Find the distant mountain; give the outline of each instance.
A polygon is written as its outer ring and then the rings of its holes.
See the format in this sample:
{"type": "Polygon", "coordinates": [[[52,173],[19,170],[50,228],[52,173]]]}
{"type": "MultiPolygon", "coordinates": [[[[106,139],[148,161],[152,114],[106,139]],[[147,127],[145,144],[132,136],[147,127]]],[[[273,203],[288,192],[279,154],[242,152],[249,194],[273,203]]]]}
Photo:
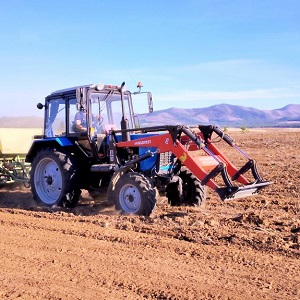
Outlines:
{"type": "Polygon", "coordinates": [[[269,110],[259,110],[254,108],[225,104],[221,104],[203,108],[184,109],[178,108],[172,108],[153,112],[152,114],[144,115],[140,117],[141,126],[169,124],[167,125],[180,124],[190,125],[201,124],[213,124],[221,126],[234,127],[246,126],[247,127],[300,127],[300,104],[291,104],[279,109],[269,110]]]}
{"type": "MultiPolygon", "coordinates": [[[[223,127],[239,127],[243,126],[250,127],[300,127],[300,104],[291,104],[279,109],[269,110],[259,110],[254,108],[225,104],[221,104],[203,108],[181,109],[183,108],[171,108],[163,110],[155,111],[153,113],[139,116],[140,124],[142,126],[168,125],[181,124],[189,125],[204,124],[202,125],[213,124],[223,127]]],[[[20,128],[43,128],[43,118],[39,117],[0,117],[0,128],[4,127],[9,128],[15,127],[20,128]]]]}

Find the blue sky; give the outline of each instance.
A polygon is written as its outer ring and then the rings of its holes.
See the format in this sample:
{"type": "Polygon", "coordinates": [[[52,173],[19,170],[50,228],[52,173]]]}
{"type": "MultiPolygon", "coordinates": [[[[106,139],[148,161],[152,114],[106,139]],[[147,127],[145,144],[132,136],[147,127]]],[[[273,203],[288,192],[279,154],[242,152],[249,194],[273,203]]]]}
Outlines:
{"type": "Polygon", "coordinates": [[[300,104],[300,0],[193,0],[179,1],[155,0],[149,1],[53,0],[49,1],[19,0],[0,0],[0,35],[1,41],[0,54],[1,116],[42,115],[36,108],[36,102],[44,102],[44,97],[55,90],[90,83],[103,83],[120,84],[125,80],[127,89],[135,91],[137,81],[143,82],[144,90],[152,91],[155,110],[173,107],[186,108],[205,107],[221,103],[254,107],[260,109],[273,109],[280,108],[288,104],[300,104]]]}

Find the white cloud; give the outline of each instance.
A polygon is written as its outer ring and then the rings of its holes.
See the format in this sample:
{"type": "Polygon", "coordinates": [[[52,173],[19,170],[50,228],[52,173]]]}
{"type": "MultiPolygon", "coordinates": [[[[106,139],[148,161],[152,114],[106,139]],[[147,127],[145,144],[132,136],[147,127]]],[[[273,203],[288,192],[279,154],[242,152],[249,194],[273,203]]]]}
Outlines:
{"type": "Polygon", "coordinates": [[[191,71],[189,72],[200,71],[207,71],[207,70],[211,71],[228,69],[233,68],[237,68],[253,66],[255,64],[259,64],[262,62],[258,60],[248,59],[237,59],[235,60],[230,60],[212,61],[204,62],[191,65],[186,65],[174,67],[170,69],[171,71],[184,72],[191,71]]]}
{"type": "Polygon", "coordinates": [[[236,100],[275,99],[289,98],[300,97],[300,91],[295,91],[287,89],[278,89],[256,89],[252,90],[232,91],[194,91],[186,90],[188,91],[181,90],[173,93],[163,94],[157,94],[155,97],[158,101],[181,102],[184,100],[189,101],[201,100],[218,101],[236,100]]]}

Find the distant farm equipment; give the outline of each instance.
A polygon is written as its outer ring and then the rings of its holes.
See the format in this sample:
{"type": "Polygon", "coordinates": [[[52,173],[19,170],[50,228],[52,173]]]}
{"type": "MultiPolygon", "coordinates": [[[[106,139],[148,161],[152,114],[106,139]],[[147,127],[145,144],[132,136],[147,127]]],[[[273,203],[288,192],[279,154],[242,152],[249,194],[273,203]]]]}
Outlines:
{"type": "Polygon", "coordinates": [[[30,163],[25,163],[25,157],[31,144],[34,135],[40,133],[42,130],[35,128],[0,128],[0,187],[14,183],[18,182],[22,183],[29,188],[29,179],[30,163]]]}

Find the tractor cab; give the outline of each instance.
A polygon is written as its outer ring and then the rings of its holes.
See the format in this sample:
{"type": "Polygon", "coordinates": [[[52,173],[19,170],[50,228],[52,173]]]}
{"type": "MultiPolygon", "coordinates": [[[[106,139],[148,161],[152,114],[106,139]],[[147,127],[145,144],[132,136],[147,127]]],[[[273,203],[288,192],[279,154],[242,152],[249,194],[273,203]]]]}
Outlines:
{"type": "Polygon", "coordinates": [[[138,117],[134,114],[132,98],[138,95],[147,94],[148,108],[149,112],[153,112],[152,97],[150,92],[141,92],[141,83],[138,84],[139,91],[132,93],[124,89],[125,82],[120,87],[112,85],[97,84],[89,85],[56,91],[46,97],[45,105],[39,103],[37,107],[41,109],[45,107],[45,122],[44,133],[45,137],[78,136],[92,137],[94,135],[107,133],[112,129],[133,129],[139,127],[138,117]]]}
{"type": "Polygon", "coordinates": [[[132,93],[125,89],[124,81],[121,86],[112,85],[96,84],[88,85],[55,91],[46,97],[44,105],[40,103],[36,106],[40,109],[45,108],[44,134],[43,138],[51,140],[55,139],[61,145],[65,143],[77,144],[92,157],[97,158],[100,150],[105,142],[108,144],[108,134],[113,130],[120,130],[116,135],[118,141],[123,141],[130,140],[130,135],[128,131],[140,127],[139,122],[138,115],[134,113],[133,105],[133,101],[139,106],[148,103],[148,111],[153,112],[152,96],[150,92],[141,92],[142,84],[139,82],[137,86],[138,91],[132,93]],[[138,103],[135,98],[138,98],[138,103]]]}

